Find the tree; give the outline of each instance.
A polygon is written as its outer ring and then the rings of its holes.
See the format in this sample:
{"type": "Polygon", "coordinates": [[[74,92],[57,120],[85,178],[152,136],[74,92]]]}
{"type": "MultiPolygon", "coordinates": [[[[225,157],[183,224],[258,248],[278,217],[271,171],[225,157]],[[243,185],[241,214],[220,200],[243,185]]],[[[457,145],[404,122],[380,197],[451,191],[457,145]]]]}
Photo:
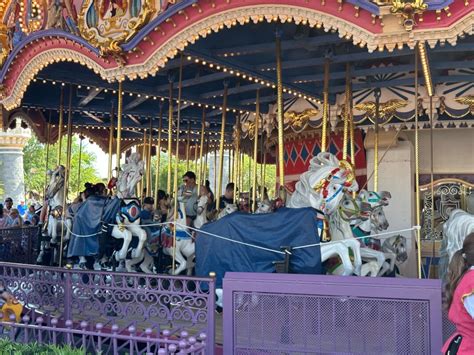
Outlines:
{"type": "MultiPolygon", "coordinates": [[[[45,186],[46,173],[46,169],[52,169],[56,168],[58,147],[57,143],[49,147],[49,153],[48,164],[46,164],[46,158],[47,152],[46,145],[40,143],[34,135],[23,149],[24,157],[23,156],[24,164],[25,186],[27,191],[33,190],[42,194],[45,186]]],[[[77,194],[78,190],[83,190],[85,182],[97,183],[103,181],[99,178],[94,166],[96,158],[94,154],[87,152],[83,148],[80,161],[79,158],[80,145],[78,136],[74,136],[72,141],[71,150],[71,171],[69,181],[69,197],[72,198],[77,194]],[[81,173],[80,181],[78,181],[78,167],[81,159],[81,173]]],[[[62,143],[62,157],[61,164],[66,165],[66,158],[67,138],[63,136],[62,143]]]]}

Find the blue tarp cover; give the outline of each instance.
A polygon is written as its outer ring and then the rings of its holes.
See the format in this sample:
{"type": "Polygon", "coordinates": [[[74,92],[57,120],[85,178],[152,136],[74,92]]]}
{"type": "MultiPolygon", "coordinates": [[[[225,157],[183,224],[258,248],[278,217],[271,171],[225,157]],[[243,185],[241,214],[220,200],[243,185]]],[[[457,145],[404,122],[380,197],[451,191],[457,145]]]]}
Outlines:
{"type": "MultiPolygon", "coordinates": [[[[276,250],[283,246],[297,246],[319,243],[318,223],[321,227],[321,221],[317,219],[316,211],[311,208],[292,209],[282,208],[271,214],[250,214],[237,212],[229,215],[215,222],[209,223],[202,227],[202,231],[214,234],[231,239],[276,250]]],[[[208,276],[210,272],[216,272],[217,287],[222,287],[222,279],[226,271],[241,272],[275,272],[274,261],[284,261],[284,255],[247,246],[210,236],[202,232],[198,232],[196,243],[196,276],[208,276]]],[[[291,251],[290,268],[292,273],[313,274],[322,274],[320,246],[291,251]]]]}

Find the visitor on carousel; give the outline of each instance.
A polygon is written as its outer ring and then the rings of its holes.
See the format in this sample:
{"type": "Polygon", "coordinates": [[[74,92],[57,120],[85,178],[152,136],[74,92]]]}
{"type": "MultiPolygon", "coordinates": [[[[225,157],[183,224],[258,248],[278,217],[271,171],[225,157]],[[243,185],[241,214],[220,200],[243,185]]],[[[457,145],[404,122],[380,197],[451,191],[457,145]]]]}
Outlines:
{"type": "Polygon", "coordinates": [[[12,198],[8,197],[4,200],[4,214],[8,216],[10,213],[13,207],[13,202],[12,198]]]}
{"type": "Polygon", "coordinates": [[[39,217],[36,213],[36,210],[34,205],[30,205],[27,212],[24,215],[24,219],[25,225],[29,225],[33,226],[37,225],[39,221],[39,217]]]}
{"type": "Polygon", "coordinates": [[[215,208],[215,204],[216,204],[214,195],[210,187],[210,183],[209,180],[206,180],[204,185],[201,187],[200,196],[204,196],[204,195],[208,197],[207,212],[210,212],[214,210],[215,208]]]}
{"type": "Polygon", "coordinates": [[[27,210],[27,206],[25,205],[25,201],[21,201],[19,205],[17,205],[17,209],[22,217],[23,216],[26,214],[27,210]]]}
{"type": "Polygon", "coordinates": [[[235,184],[232,182],[227,184],[224,194],[220,199],[219,208],[220,210],[224,208],[225,208],[226,204],[233,204],[234,202],[234,192],[235,184]]]}
{"type": "Polygon", "coordinates": [[[154,199],[151,197],[145,197],[143,201],[143,205],[142,208],[140,215],[141,221],[142,219],[142,224],[148,224],[152,223],[154,218],[154,199]]]}
{"type": "Polygon", "coordinates": [[[454,254],[449,265],[448,270],[446,288],[446,304],[449,308],[448,317],[451,322],[456,326],[456,331],[446,342],[442,350],[443,354],[456,355],[463,355],[474,354],[474,233],[470,233],[464,241],[463,247],[454,254]]]}
{"type": "Polygon", "coordinates": [[[167,218],[170,205],[169,200],[169,195],[167,195],[165,191],[161,190],[158,190],[158,208],[155,212],[154,220],[163,223],[167,221],[167,218]]]}
{"type": "Polygon", "coordinates": [[[194,172],[188,170],[183,176],[183,184],[180,188],[178,192],[178,201],[185,203],[185,211],[186,215],[187,225],[190,226],[196,217],[197,211],[198,189],[196,182],[196,176],[194,172]]]}
{"type": "Polygon", "coordinates": [[[0,203],[0,228],[5,228],[6,226],[7,218],[5,214],[4,213],[4,208],[3,204],[0,203]]]}
{"type": "Polygon", "coordinates": [[[12,208],[8,217],[7,218],[6,227],[9,228],[13,228],[17,227],[21,228],[23,224],[23,222],[18,210],[13,208],[12,208]]]}

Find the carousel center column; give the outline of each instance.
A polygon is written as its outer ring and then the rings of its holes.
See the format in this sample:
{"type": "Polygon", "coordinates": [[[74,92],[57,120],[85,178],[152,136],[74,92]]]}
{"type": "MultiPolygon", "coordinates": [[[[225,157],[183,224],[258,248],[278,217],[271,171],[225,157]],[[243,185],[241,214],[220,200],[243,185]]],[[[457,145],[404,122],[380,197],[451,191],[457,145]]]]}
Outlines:
{"type": "Polygon", "coordinates": [[[17,122],[17,128],[13,129],[9,129],[5,132],[0,130],[0,198],[2,202],[7,196],[12,198],[15,206],[25,199],[24,173],[23,160],[23,149],[31,135],[30,130],[21,128],[20,122],[17,122]]]}

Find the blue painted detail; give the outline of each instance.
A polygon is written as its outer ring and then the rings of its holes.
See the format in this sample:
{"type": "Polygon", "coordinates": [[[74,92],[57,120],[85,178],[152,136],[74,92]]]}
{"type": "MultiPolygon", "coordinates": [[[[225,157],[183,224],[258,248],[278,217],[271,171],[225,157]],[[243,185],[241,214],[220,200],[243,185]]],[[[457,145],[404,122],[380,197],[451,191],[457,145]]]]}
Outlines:
{"type": "Polygon", "coordinates": [[[305,144],[303,144],[300,154],[301,158],[305,163],[309,155],[308,151],[305,144]]]}
{"type": "Polygon", "coordinates": [[[318,144],[316,143],[315,142],[313,149],[312,155],[315,156],[317,156],[321,151],[321,150],[318,144]]]}
{"type": "Polygon", "coordinates": [[[297,153],[295,148],[293,145],[291,152],[291,159],[292,163],[295,163],[297,158],[298,158],[298,153],[297,153]]]}

